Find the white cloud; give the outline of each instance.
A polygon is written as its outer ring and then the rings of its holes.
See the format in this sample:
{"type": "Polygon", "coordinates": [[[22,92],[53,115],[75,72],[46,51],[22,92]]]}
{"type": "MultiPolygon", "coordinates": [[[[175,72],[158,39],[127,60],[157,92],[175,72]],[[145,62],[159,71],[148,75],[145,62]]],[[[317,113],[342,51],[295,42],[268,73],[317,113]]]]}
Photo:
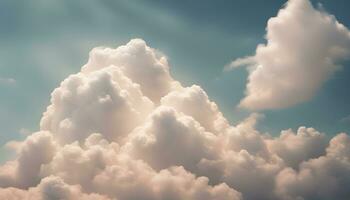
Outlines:
{"type": "Polygon", "coordinates": [[[65,146],[58,150],[51,163],[42,166],[41,176],[48,176],[52,175],[60,177],[67,183],[71,185],[80,185],[83,189],[89,193],[95,193],[104,194],[112,198],[116,197],[119,199],[211,199],[241,199],[241,194],[230,188],[225,184],[221,184],[214,186],[209,186],[207,177],[202,177],[196,178],[194,174],[188,172],[181,167],[171,167],[157,172],[146,163],[140,160],[135,159],[121,152],[117,143],[110,143],[99,134],[93,134],[86,139],[83,146],[76,142],[65,146]]]}
{"type": "Polygon", "coordinates": [[[1,78],[0,76],[0,85],[12,85],[16,84],[17,81],[15,79],[11,78],[1,78]]]}
{"type": "Polygon", "coordinates": [[[318,199],[322,200],[331,199],[347,199],[349,196],[350,170],[349,148],[350,142],[349,136],[344,134],[340,134],[331,140],[330,145],[327,150],[327,154],[318,158],[308,160],[300,165],[300,169],[296,171],[290,168],[283,169],[276,178],[276,192],[281,199],[318,199]]]}
{"type": "Polygon", "coordinates": [[[18,152],[18,156],[16,160],[7,162],[4,166],[0,167],[0,186],[2,187],[15,186],[21,188],[27,188],[35,185],[40,182],[40,178],[39,174],[41,165],[45,164],[51,161],[52,157],[55,152],[56,146],[55,142],[52,137],[51,133],[43,131],[34,133],[26,138],[26,139],[19,147],[18,152]]]}
{"type": "Polygon", "coordinates": [[[133,39],[127,44],[114,49],[101,47],[93,49],[90,53],[89,60],[87,64],[83,66],[82,71],[84,73],[88,73],[112,65],[119,67],[127,77],[128,77],[135,83],[139,84],[141,89],[145,96],[146,96],[155,102],[159,101],[161,97],[168,93],[172,87],[176,87],[178,83],[173,80],[169,73],[169,65],[166,57],[160,52],[147,46],[143,40],[139,39],[133,39]]]}
{"type": "Polygon", "coordinates": [[[162,170],[156,173],[144,164],[133,160],[130,164],[125,162],[126,166],[108,166],[105,171],[94,178],[94,187],[98,190],[111,196],[117,196],[121,199],[147,199],[151,200],[172,199],[189,199],[200,200],[204,199],[213,200],[219,199],[224,200],[237,200],[241,199],[241,194],[234,190],[228,187],[225,183],[214,186],[208,186],[208,178],[204,177],[195,178],[193,174],[187,172],[181,167],[172,167],[168,169],[162,170]]]}
{"type": "Polygon", "coordinates": [[[312,128],[300,127],[296,134],[291,130],[282,131],[280,137],[269,141],[267,139],[267,143],[270,150],[275,153],[285,161],[287,165],[292,167],[297,168],[301,162],[324,155],[326,153],[327,141],[326,136],[312,128]]]}
{"type": "Polygon", "coordinates": [[[210,101],[207,95],[203,89],[197,85],[193,85],[193,86],[173,91],[168,94],[161,99],[161,104],[164,105],[174,107],[178,111],[191,116],[201,124],[207,130],[216,133],[220,132],[227,127],[228,122],[223,116],[215,103],[210,101]]]}
{"type": "Polygon", "coordinates": [[[349,123],[350,121],[350,115],[347,116],[340,119],[341,124],[342,123],[349,123]]]}
{"type": "Polygon", "coordinates": [[[41,120],[39,131],[28,135],[24,141],[9,142],[7,146],[13,148],[17,156],[0,167],[0,199],[16,200],[20,199],[51,200],[55,199],[80,200],[100,199],[127,200],[137,199],[152,200],[190,199],[197,200],[251,200],[324,199],[345,200],[350,194],[348,186],[350,182],[350,141],[348,135],[340,134],[328,141],[325,135],[311,128],[300,127],[296,134],[291,130],[283,131],[280,136],[275,138],[267,134],[261,134],[256,128],[256,124],[262,115],[255,113],[235,126],[230,125],[217,106],[199,86],[183,87],[170,76],[168,67],[165,63],[165,56],[159,57],[160,53],[146,45],[144,41],[138,39],[116,49],[93,50],[88,64],[83,67],[83,71],[68,77],[51,93],[51,102],[41,120]],[[143,71],[147,71],[143,77],[138,77],[143,71]]]}
{"type": "Polygon", "coordinates": [[[131,144],[126,146],[138,158],[143,159],[156,169],[164,169],[171,166],[178,165],[183,166],[187,169],[195,170],[197,163],[204,158],[213,159],[217,150],[215,149],[217,137],[213,134],[204,130],[197,121],[195,121],[192,117],[186,116],[176,112],[173,108],[165,107],[158,107],[150,116],[144,126],[137,128],[134,133],[131,134],[130,141],[131,144]]]}
{"type": "Polygon", "coordinates": [[[29,200],[55,200],[57,199],[64,200],[111,200],[107,197],[102,195],[96,194],[86,194],[82,192],[79,185],[69,185],[64,182],[61,178],[53,176],[49,176],[41,180],[40,184],[38,186],[29,188],[29,190],[23,190],[15,188],[0,188],[0,199],[13,200],[20,200],[24,199],[29,200]]]}
{"type": "Polygon", "coordinates": [[[265,136],[258,132],[255,127],[259,119],[264,116],[260,114],[254,113],[234,127],[231,127],[227,130],[226,135],[227,139],[226,140],[228,149],[236,151],[245,150],[254,155],[258,155],[262,156],[266,158],[269,156],[268,150],[264,140],[265,136]]]}
{"type": "Polygon", "coordinates": [[[140,123],[145,116],[153,107],[153,103],[146,97],[144,97],[138,85],[134,83],[127,77],[123,73],[119,68],[112,66],[107,68],[87,74],[80,73],[70,76],[62,82],[60,87],[54,90],[51,96],[51,104],[44,114],[40,124],[42,130],[48,130],[55,133],[61,143],[69,143],[77,140],[81,141],[91,134],[97,132],[103,134],[107,139],[114,140],[119,140],[140,123]],[[115,125],[115,121],[120,122],[115,125]]]}
{"type": "Polygon", "coordinates": [[[316,10],[308,0],[289,0],[284,8],[279,11],[277,16],[269,19],[267,26],[266,44],[261,44],[257,46],[255,56],[244,58],[240,58],[232,62],[227,68],[234,68],[241,65],[249,65],[249,74],[245,97],[241,101],[239,106],[253,110],[285,108],[303,102],[310,100],[322,86],[335,72],[341,68],[338,63],[344,59],[349,58],[350,48],[350,33],[348,29],[337,21],[334,16],[328,14],[323,11],[316,10]]]}

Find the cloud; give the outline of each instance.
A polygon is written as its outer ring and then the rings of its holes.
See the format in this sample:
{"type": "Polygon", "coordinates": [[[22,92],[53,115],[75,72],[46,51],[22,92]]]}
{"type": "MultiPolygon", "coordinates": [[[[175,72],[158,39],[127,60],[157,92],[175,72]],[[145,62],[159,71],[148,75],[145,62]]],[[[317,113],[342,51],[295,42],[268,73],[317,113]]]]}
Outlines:
{"type": "Polygon", "coordinates": [[[344,134],[339,134],[330,141],[330,145],[327,149],[327,155],[308,160],[300,165],[300,169],[296,171],[290,168],[283,169],[276,178],[276,193],[283,199],[344,199],[348,198],[348,187],[341,187],[341,185],[349,185],[350,181],[350,175],[349,150],[350,140],[348,135],[344,134]]]}
{"type": "Polygon", "coordinates": [[[93,194],[86,194],[82,192],[79,185],[69,185],[64,182],[61,178],[53,176],[49,176],[41,180],[40,184],[36,187],[32,187],[28,190],[23,190],[15,188],[0,188],[0,198],[8,200],[19,200],[23,199],[30,200],[52,200],[56,199],[73,200],[109,200],[111,199],[103,195],[93,194]]]}
{"type": "Polygon", "coordinates": [[[178,165],[183,166],[187,169],[195,169],[198,162],[204,158],[213,158],[215,155],[215,145],[217,138],[214,134],[205,131],[205,129],[196,121],[192,117],[186,116],[176,112],[173,108],[163,107],[159,107],[151,115],[149,119],[143,127],[137,128],[130,138],[130,146],[132,153],[136,155],[137,158],[142,158],[148,162],[154,169],[164,169],[171,166],[178,165]],[[178,148],[180,144],[182,148],[178,148]]]}
{"type": "Polygon", "coordinates": [[[215,102],[211,102],[208,97],[204,90],[200,87],[194,84],[193,86],[176,90],[171,92],[165,96],[161,100],[162,105],[170,106],[174,108],[178,111],[190,116],[191,116],[201,124],[207,130],[212,132],[217,133],[221,131],[226,128],[228,123],[219,110],[215,102]]]}
{"type": "Polygon", "coordinates": [[[139,124],[149,111],[153,109],[154,103],[142,94],[139,85],[134,83],[116,66],[111,66],[104,69],[92,72],[88,74],[80,73],[70,76],[62,82],[60,87],[54,90],[51,96],[51,104],[47,109],[42,118],[40,125],[42,130],[47,130],[56,133],[59,140],[62,144],[69,143],[77,140],[81,141],[94,132],[100,133],[110,140],[119,140],[139,124]],[[115,121],[120,121],[116,125],[115,121]]]}
{"type": "Polygon", "coordinates": [[[258,131],[257,131],[255,127],[259,119],[263,118],[263,115],[256,113],[254,113],[234,127],[230,127],[226,132],[226,144],[228,149],[235,151],[245,150],[254,155],[259,155],[265,157],[269,156],[267,145],[265,143],[265,136],[258,131]]]}
{"type": "Polygon", "coordinates": [[[40,122],[40,130],[27,136],[25,140],[9,142],[7,146],[12,148],[16,154],[15,158],[0,166],[0,199],[30,199],[49,200],[58,199],[77,200],[99,199],[130,200],[134,199],[155,200],[187,199],[200,200],[255,200],[324,199],[345,200],[350,194],[348,186],[350,182],[350,140],[348,134],[342,133],[329,140],[323,134],[312,128],[300,127],[296,133],[291,130],[284,130],[278,138],[260,133],[256,128],[257,121],[264,116],[255,112],[234,126],[228,123],[216,104],[212,101],[201,87],[196,85],[185,87],[171,77],[165,56],[156,50],[151,48],[141,39],[137,39],[115,49],[107,48],[99,48],[92,50],[88,63],[83,67],[81,72],[69,76],[51,93],[51,101],[40,122]]]}
{"type": "Polygon", "coordinates": [[[250,57],[236,59],[225,68],[232,69],[242,65],[249,65],[249,73],[248,82],[246,88],[246,95],[241,101],[238,106],[253,110],[272,109],[285,108],[310,100],[330,77],[342,67],[337,64],[341,61],[349,58],[350,52],[350,33],[348,29],[337,21],[334,16],[313,8],[312,4],[307,0],[289,0],[286,4],[284,8],[279,11],[277,16],[269,19],[266,29],[267,32],[266,36],[267,44],[258,44],[255,55],[250,57]]]}
{"type": "Polygon", "coordinates": [[[17,81],[15,79],[11,78],[1,78],[0,76],[0,85],[12,85],[16,84],[17,81]]]}
{"type": "Polygon", "coordinates": [[[37,184],[41,181],[39,175],[41,165],[48,163],[52,158],[55,152],[56,145],[54,140],[49,132],[42,131],[34,133],[26,138],[26,140],[21,143],[18,150],[18,155],[16,161],[10,161],[0,168],[0,186],[2,187],[15,186],[19,188],[24,188],[24,189],[37,184]]]}
{"type": "Polygon", "coordinates": [[[118,66],[126,76],[128,76],[134,83],[139,84],[140,88],[145,96],[156,102],[160,101],[160,98],[169,92],[173,86],[174,88],[178,83],[172,79],[169,73],[169,66],[166,57],[160,52],[147,46],[143,40],[139,39],[133,39],[127,44],[114,49],[108,48],[95,48],[90,53],[89,60],[87,64],[83,66],[82,71],[84,73],[89,73],[111,65],[118,66]]]}
{"type": "Polygon", "coordinates": [[[84,145],[80,145],[76,142],[65,146],[58,151],[54,157],[52,162],[42,167],[42,176],[46,176],[52,175],[61,177],[64,181],[72,185],[79,185],[89,193],[93,193],[104,194],[111,198],[126,199],[218,199],[240,199],[242,194],[230,188],[224,183],[213,186],[209,186],[207,177],[200,177],[196,178],[195,175],[188,172],[182,167],[170,167],[157,172],[146,163],[141,160],[134,159],[121,151],[118,144],[113,142],[110,143],[99,134],[93,134],[86,139],[84,145]]]}
{"type": "Polygon", "coordinates": [[[267,141],[268,147],[270,151],[275,153],[285,161],[288,165],[292,167],[297,168],[301,162],[324,155],[326,151],[327,143],[326,136],[323,134],[312,128],[300,127],[296,133],[289,129],[282,132],[279,138],[276,138],[270,141],[267,141]]]}
{"type": "Polygon", "coordinates": [[[346,116],[340,119],[339,122],[344,123],[346,124],[350,122],[350,115],[346,116]]]}

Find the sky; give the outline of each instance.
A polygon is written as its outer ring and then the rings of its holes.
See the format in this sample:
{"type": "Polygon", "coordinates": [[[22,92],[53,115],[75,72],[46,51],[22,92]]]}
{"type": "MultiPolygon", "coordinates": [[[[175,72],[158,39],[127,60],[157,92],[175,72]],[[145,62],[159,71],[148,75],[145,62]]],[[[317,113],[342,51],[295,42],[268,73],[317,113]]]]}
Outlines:
{"type": "Polygon", "coordinates": [[[76,0],[35,0],[31,1],[3,0],[0,5],[0,147],[0,199],[15,193],[24,198],[28,195],[39,198],[47,190],[50,198],[77,199],[102,199],[115,198],[128,200],[142,197],[152,199],[195,199],[204,195],[210,199],[300,199],[345,199],[349,194],[350,116],[350,97],[348,87],[350,83],[350,25],[349,0],[309,0],[271,0],[258,1],[248,0],[193,0],[189,1],[153,0],[76,0]],[[186,189],[186,185],[201,185],[192,189],[195,194],[182,192],[184,196],[172,196],[186,189]],[[137,187],[124,182],[123,174],[128,174],[137,187]],[[177,192],[173,193],[161,181],[176,185],[177,192]],[[317,188],[329,188],[318,193],[317,188]],[[149,184],[152,188],[144,188],[140,186],[149,184]]]}

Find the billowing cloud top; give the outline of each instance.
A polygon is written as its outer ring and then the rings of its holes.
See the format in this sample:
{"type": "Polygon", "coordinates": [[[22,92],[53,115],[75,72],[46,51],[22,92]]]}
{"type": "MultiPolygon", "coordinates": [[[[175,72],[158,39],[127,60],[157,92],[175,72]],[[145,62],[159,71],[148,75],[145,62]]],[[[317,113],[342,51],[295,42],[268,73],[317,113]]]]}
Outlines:
{"type": "Polygon", "coordinates": [[[325,135],[312,128],[300,127],[296,132],[285,130],[276,138],[261,133],[254,127],[261,116],[255,113],[235,126],[230,125],[216,105],[199,85],[184,87],[170,76],[168,61],[163,54],[149,46],[141,39],[134,39],[125,45],[115,49],[107,48],[96,48],[91,51],[88,63],[83,66],[82,71],[67,78],[52,92],[51,101],[40,122],[40,130],[28,136],[24,141],[11,143],[11,147],[16,151],[16,158],[0,166],[0,199],[13,200],[25,199],[32,200],[88,200],[92,199],[111,200],[177,200],[181,199],[202,200],[299,200],[319,199],[347,200],[350,195],[350,137],[344,133],[339,134],[329,140],[325,135]]]}
{"type": "Polygon", "coordinates": [[[328,14],[323,11],[316,10],[308,0],[289,0],[284,8],[280,10],[277,16],[269,19],[266,30],[266,34],[267,44],[261,44],[257,46],[255,55],[251,57],[240,58],[232,62],[227,68],[234,68],[243,65],[249,65],[249,74],[246,92],[246,97],[240,102],[240,106],[246,108],[253,110],[285,108],[311,99],[320,88],[326,80],[330,78],[340,67],[338,64],[339,61],[349,58],[350,52],[350,33],[348,29],[337,21],[334,16],[328,14]]]}

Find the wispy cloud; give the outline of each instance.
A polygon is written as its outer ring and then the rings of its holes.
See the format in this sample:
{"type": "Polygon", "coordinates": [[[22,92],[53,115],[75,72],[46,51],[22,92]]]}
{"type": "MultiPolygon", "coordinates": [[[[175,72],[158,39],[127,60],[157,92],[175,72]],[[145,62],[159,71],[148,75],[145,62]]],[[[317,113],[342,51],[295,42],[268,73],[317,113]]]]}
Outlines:
{"type": "Polygon", "coordinates": [[[349,123],[350,125],[350,113],[349,115],[344,117],[341,119],[340,120],[341,123],[349,123]]]}
{"type": "Polygon", "coordinates": [[[0,77],[0,85],[12,85],[16,84],[17,81],[15,79],[11,78],[4,78],[0,77]]]}

